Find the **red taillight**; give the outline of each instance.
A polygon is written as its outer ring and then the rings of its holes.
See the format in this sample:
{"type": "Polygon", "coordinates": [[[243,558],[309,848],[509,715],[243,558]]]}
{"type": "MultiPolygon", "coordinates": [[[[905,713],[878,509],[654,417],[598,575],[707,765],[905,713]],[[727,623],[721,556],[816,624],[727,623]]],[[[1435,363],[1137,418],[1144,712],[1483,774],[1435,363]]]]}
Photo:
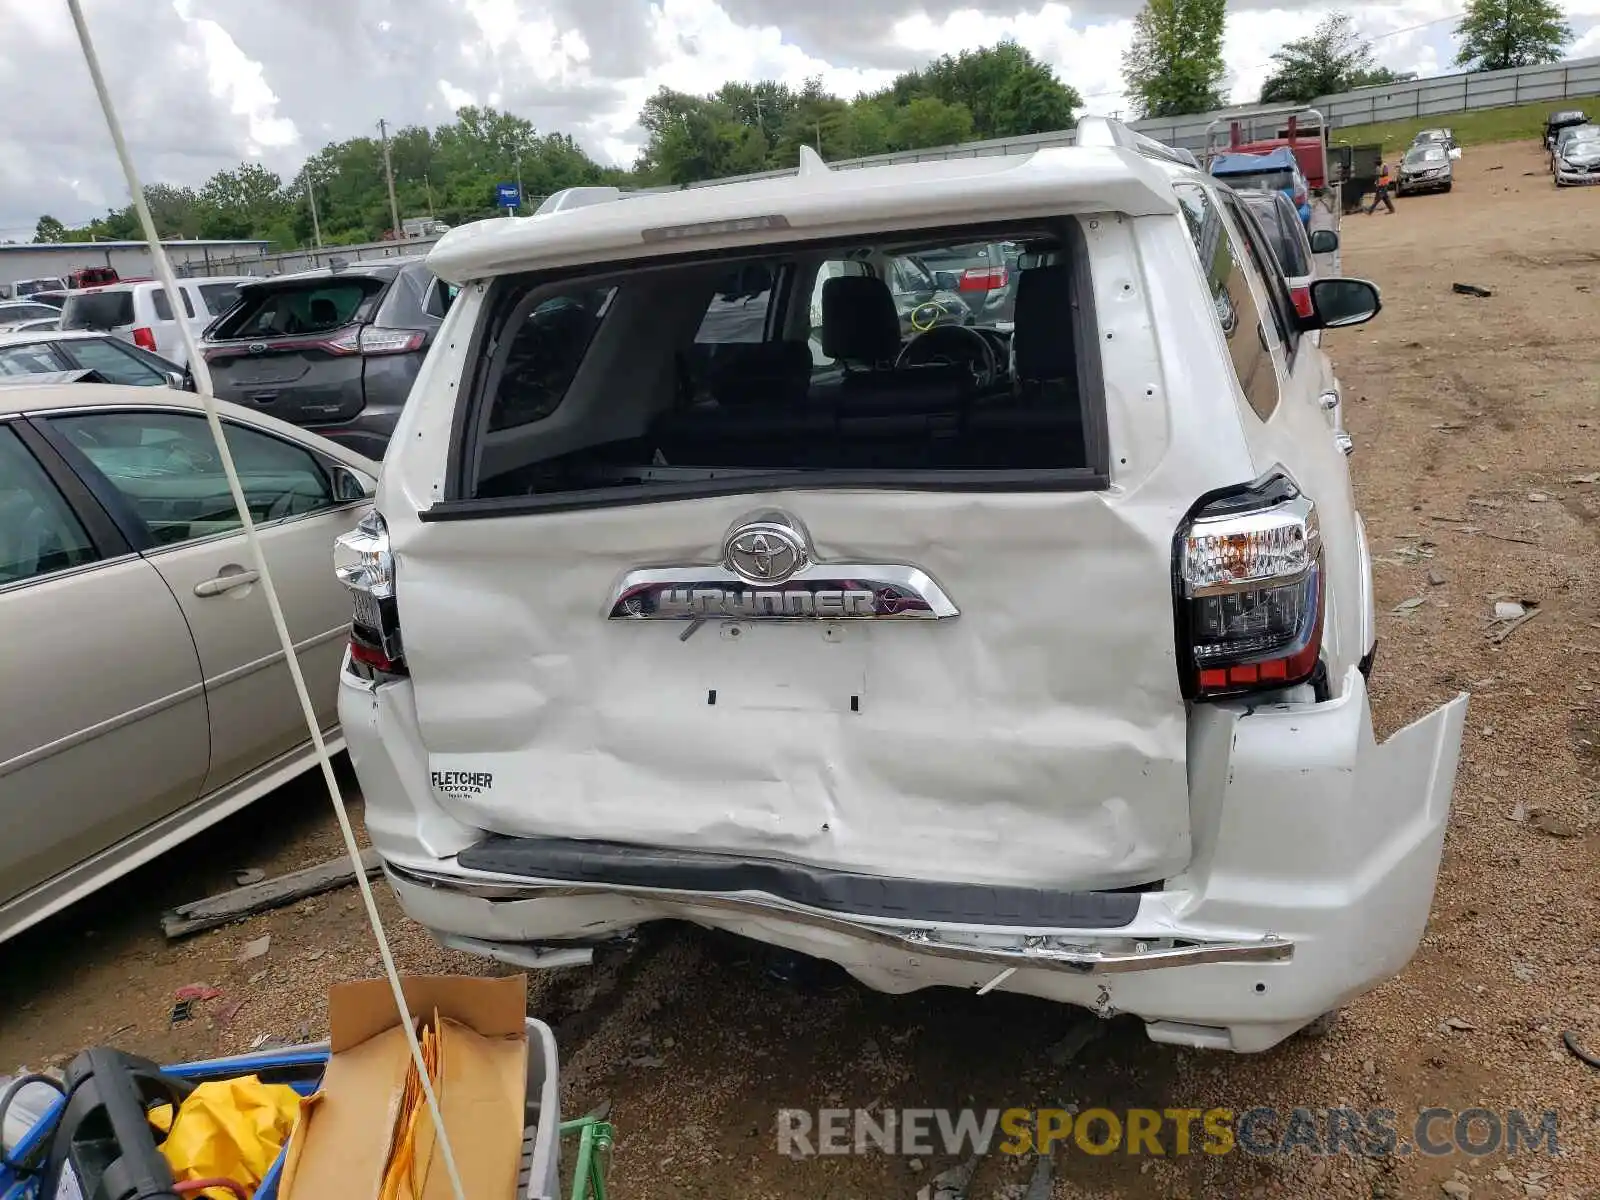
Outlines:
{"type": "Polygon", "coordinates": [[[1292,287],[1291,293],[1295,309],[1299,316],[1309,319],[1315,314],[1311,298],[1311,290],[1309,285],[1292,287]]]}
{"type": "Polygon", "coordinates": [[[152,329],[147,327],[137,327],[132,330],[133,344],[150,352],[156,352],[157,348],[156,340],[152,329]]]}
{"type": "Polygon", "coordinates": [[[1176,551],[1179,654],[1185,695],[1203,697],[1290,686],[1311,679],[1319,663],[1325,605],[1320,535],[1314,505],[1287,479],[1278,475],[1265,484],[1227,494],[1201,508],[1179,534],[1176,551]]]}
{"type": "Polygon", "coordinates": [[[987,268],[968,268],[962,275],[959,282],[959,291],[986,291],[1004,288],[1007,283],[1007,270],[1004,266],[987,268]]]}

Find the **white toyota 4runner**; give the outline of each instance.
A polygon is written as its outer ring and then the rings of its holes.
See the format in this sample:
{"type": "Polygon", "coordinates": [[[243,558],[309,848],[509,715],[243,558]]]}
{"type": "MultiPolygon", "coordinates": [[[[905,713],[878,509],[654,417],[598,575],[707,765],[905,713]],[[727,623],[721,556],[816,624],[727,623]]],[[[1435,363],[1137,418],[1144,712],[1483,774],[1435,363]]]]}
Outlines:
{"type": "Polygon", "coordinates": [[[654,920],[681,918],[833,961],[878,990],[994,987],[1142,1018],[1155,1041],[1253,1052],[1269,1047],[1397,972],[1415,951],[1429,912],[1457,767],[1464,695],[1376,745],[1365,683],[1376,641],[1369,554],[1351,492],[1335,377],[1309,331],[1367,321],[1380,307],[1373,284],[1339,277],[1313,283],[1314,316],[1299,318],[1260,227],[1231,191],[1124,125],[1087,118],[1075,148],[837,171],[807,153],[798,175],[633,197],[598,188],[563,194],[532,218],[485,221],[445,235],[428,269],[462,286],[393,435],[372,516],[335,551],[356,606],[339,707],[375,846],[406,911],[448,944],[521,964],[583,962],[597,943],[654,920]],[[1012,246],[1016,264],[960,277],[928,267],[971,245],[1012,246]],[[967,304],[970,288],[1015,290],[1005,304],[967,304]]]}

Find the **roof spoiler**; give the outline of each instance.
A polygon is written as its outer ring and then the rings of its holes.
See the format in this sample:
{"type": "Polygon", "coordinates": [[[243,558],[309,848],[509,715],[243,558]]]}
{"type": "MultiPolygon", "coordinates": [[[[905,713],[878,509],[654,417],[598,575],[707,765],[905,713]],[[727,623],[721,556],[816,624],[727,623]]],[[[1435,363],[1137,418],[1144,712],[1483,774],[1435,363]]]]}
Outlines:
{"type": "Polygon", "coordinates": [[[1197,169],[1199,165],[1196,155],[1184,148],[1170,146],[1135,130],[1124,122],[1105,117],[1086,115],[1079,119],[1076,130],[1076,144],[1081,147],[1108,147],[1125,149],[1150,157],[1197,169]]]}

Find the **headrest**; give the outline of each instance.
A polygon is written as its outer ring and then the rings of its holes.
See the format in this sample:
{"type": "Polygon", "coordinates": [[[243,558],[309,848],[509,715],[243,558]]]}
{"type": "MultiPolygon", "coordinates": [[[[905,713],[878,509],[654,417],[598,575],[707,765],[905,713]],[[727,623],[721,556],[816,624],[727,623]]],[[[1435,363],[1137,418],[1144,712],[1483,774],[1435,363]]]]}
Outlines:
{"type": "Polygon", "coordinates": [[[1036,381],[1070,378],[1076,374],[1076,358],[1073,329],[1072,276],[1070,263],[1029,269],[1020,273],[1015,304],[1013,346],[1017,378],[1036,381]]]}
{"type": "Polygon", "coordinates": [[[872,276],[842,276],[826,280],[822,290],[822,347],[824,355],[831,359],[857,363],[875,364],[893,361],[899,355],[901,343],[899,316],[888,284],[872,276]]]}
{"type": "Polygon", "coordinates": [[[809,344],[803,342],[778,341],[762,343],[727,343],[718,345],[708,369],[707,388],[720,404],[730,405],[753,403],[794,402],[803,399],[808,389],[813,365],[809,344]]]}

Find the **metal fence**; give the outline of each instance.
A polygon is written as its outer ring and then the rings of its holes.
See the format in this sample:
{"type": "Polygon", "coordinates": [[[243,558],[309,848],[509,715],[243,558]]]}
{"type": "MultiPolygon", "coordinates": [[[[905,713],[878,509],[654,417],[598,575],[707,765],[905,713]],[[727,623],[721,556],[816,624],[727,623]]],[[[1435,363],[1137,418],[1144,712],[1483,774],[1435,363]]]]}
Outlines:
{"type": "Polygon", "coordinates": [[[326,246],[319,249],[303,249],[273,253],[263,252],[225,257],[211,256],[205,261],[191,261],[178,273],[186,277],[209,276],[264,276],[284,274],[327,267],[335,257],[351,262],[384,258],[424,255],[439,239],[439,234],[421,238],[348,245],[326,246]]]}

